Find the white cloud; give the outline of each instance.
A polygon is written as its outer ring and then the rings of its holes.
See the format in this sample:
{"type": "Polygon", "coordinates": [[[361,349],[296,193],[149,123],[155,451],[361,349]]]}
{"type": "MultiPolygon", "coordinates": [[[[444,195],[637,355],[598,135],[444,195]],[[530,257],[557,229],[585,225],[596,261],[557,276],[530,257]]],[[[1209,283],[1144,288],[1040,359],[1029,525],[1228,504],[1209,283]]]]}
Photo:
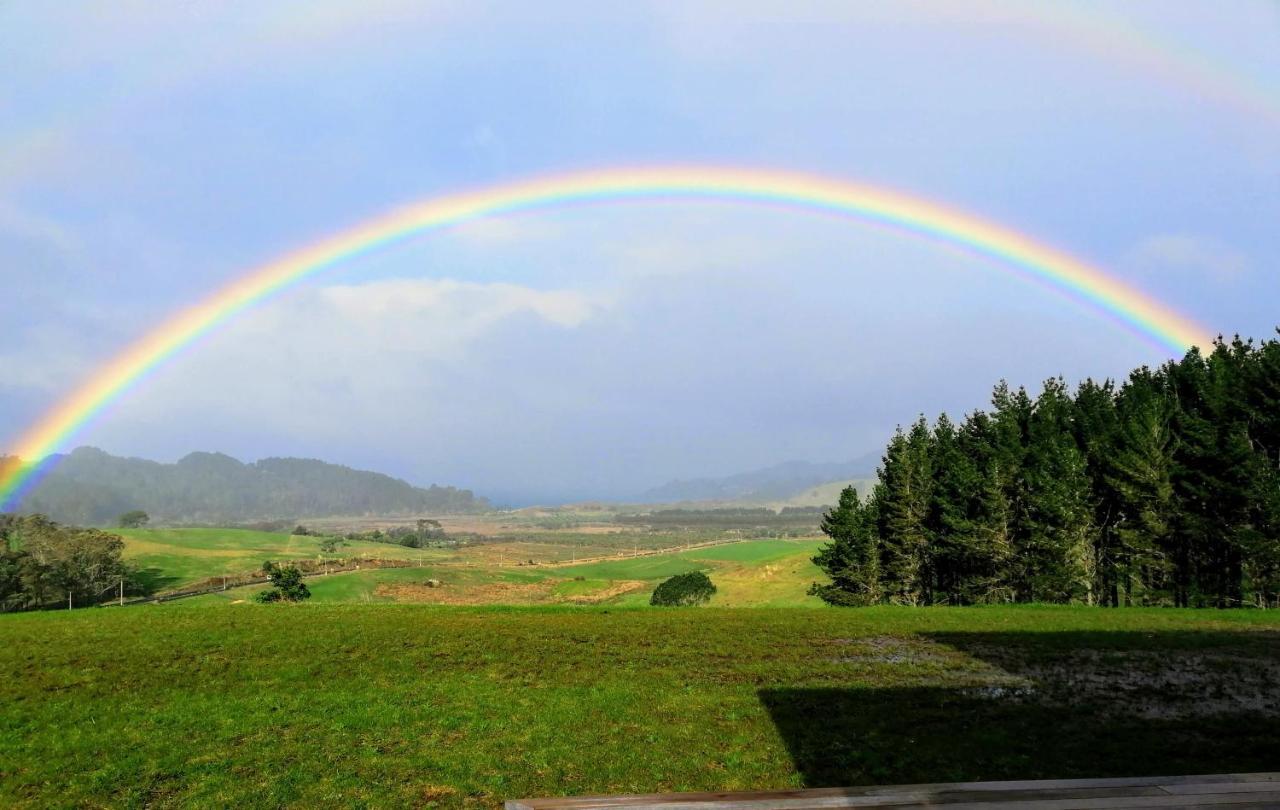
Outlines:
{"type": "Polygon", "coordinates": [[[1147,238],[1138,243],[1130,252],[1130,261],[1140,271],[1149,274],[1164,274],[1170,272],[1189,272],[1199,275],[1205,275],[1217,281],[1230,281],[1238,278],[1249,270],[1250,264],[1246,256],[1215,239],[1185,234],[1164,234],[1147,238]]]}
{"type": "Polygon", "coordinates": [[[471,346],[504,327],[556,331],[579,328],[608,305],[607,299],[572,290],[542,290],[510,283],[473,283],[450,280],[391,279],[362,284],[330,286],[293,295],[254,311],[206,340],[176,366],[159,374],[146,393],[129,404],[129,421],[176,420],[184,424],[236,423],[286,435],[335,435],[355,421],[393,428],[411,423],[439,405],[441,393],[454,368],[466,367],[471,346]]]}

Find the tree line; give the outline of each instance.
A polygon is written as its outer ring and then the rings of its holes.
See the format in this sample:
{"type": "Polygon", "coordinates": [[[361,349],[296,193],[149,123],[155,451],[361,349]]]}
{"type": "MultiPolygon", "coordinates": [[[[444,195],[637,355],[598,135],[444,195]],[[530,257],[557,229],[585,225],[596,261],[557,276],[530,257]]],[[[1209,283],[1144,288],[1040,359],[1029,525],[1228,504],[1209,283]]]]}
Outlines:
{"type": "Polygon", "coordinates": [[[1138,368],[1122,384],[1087,379],[1072,392],[1061,378],[1049,379],[1036,398],[1003,382],[995,386],[990,411],[974,411],[957,424],[944,413],[931,424],[923,418],[894,434],[885,450],[876,485],[865,500],[847,488],[820,527],[831,540],[813,560],[832,580],[810,590],[831,604],[967,604],[1024,602],[1235,607],[1280,605],[1280,342],[1237,339],[1217,341],[1207,355],[1197,349],[1156,369],[1138,368]]]}
{"type": "Polygon", "coordinates": [[[0,612],[97,604],[123,588],[123,593],[135,593],[146,589],[122,558],[124,543],[119,536],[95,529],[63,526],[42,515],[23,516],[0,514],[0,612]]]}

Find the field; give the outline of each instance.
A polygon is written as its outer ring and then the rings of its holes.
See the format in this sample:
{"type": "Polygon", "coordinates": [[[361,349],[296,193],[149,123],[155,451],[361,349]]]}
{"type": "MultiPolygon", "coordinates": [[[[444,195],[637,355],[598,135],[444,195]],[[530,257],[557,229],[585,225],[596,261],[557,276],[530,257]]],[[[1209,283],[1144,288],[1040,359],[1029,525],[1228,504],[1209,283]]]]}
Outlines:
{"type": "MultiPolygon", "coordinates": [[[[425,561],[422,567],[352,572],[308,579],[315,603],[356,602],[418,602],[461,605],[514,604],[534,605],[579,604],[644,605],[653,589],[663,578],[693,570],[707,571],[719,589],[711,604],[724,607],[819,606],[818,599],[805,595],[809,584],[821,578],[821,573],[810,560],[821,542],[816,540],[760,540],[728,544],[650,556],[624,557],[575,565],[496,565],[484,555],[460,555],[443,562],[425,561]],[[436,580],[440,587],[426,587],[426,580],[436,580]]],[[[245,599],[258,589],[251,586],[187,600],[193,604],[223,604],[245,599]]]]}
{"type": "Polygon", "coordinates": [[[1269,612],[1059,608],[772,610],[565,608],[457,608],[394,604],[203,607],[177,602],[168,605],[0,616],[0,804],[7,806],[495,806],[510,797],[671,790],[758,789],[789,786],[1275,770],[1280,759],[1280,614],[1269,612]]]}
{"type": "Polygon", "coordinates": [[[367,542],[347,543],[338,553],[321,555],[317,538],[249,530],[184,528],[180,529],[111,529],[126,540],[125,557],[130,563],[144,570],[151,581],[160,589],[172,589],[214,576],[252,573],[267,561],[365,556],[376,558],[416,561],[438,559],[446,555],[436,550],[421,550],[380,543],[367,542]]]}

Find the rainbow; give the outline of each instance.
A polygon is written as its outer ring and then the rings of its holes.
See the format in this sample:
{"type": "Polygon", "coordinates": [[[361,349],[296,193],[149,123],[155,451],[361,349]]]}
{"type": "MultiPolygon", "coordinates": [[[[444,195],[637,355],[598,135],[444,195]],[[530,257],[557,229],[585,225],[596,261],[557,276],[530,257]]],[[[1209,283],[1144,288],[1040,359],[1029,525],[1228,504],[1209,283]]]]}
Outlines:
{"type": "Polygon", "coordinates": [[[16,456],[29,462],[0,470],[0,509],[13,508],[51,463],[52,454],[64,447],[109,405],[175,354],[245,310],[318,273],[411,236],[488,217],[570,205],[635,200],[691,199],[757,204],[850,218],[963,249],[1109,316],[1175,355],[1194,345],[1207,345],[1212,337],[1203,327],[1089,264],[1013,230],[941,204],[887,189],[778,170],[678,167],[620,168],[553,175],[433,198],[392,211],[251,270],[197,304],[174,315],[115,357],[25,431],[16,443],[16,456]]]}

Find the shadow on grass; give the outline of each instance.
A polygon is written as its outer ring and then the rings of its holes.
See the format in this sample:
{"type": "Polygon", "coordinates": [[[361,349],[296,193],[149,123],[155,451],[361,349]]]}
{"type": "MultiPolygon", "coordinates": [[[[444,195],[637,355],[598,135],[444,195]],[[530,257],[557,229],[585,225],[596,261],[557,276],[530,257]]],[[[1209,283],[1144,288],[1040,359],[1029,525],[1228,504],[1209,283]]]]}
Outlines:
{"type": "Polygon", "coordinates": [[[138,595],[148,596],[175,587],[181,581],[176,577],[164,574],[160,568],[149,567],[135,570],[131,579],[131,591],[138,595]]]}
{"type": "MultiPolygon", "coordinates": [[[[1154,633],[1092,632],[1088,633],[957,633],[920,636],[910,654],[867,655],[862,666],[904,667],[902,681],[921,680],[910,656],[977,664],[956,685],[848,688],[789,688],[760,690],[759,694],[807,787],[1010,779],[1067,778],[1270,771],[1280,769],[1280,634],[1273,632],[1194,632],[1154,633]]],[[[890,671],[877,680],[895,681],[890,671]]]]}

